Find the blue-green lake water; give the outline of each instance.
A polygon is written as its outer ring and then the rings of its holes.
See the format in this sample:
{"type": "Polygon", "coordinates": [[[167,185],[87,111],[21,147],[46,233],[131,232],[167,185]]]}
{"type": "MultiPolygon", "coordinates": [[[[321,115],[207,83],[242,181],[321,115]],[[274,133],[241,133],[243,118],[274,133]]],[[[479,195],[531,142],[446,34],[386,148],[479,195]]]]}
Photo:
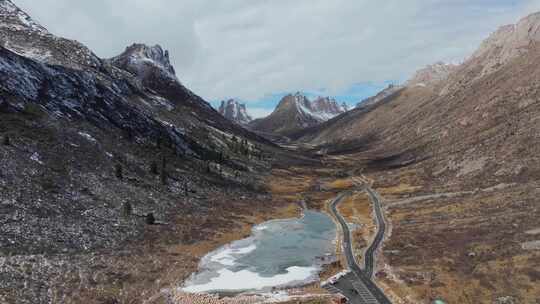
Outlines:
{"type": "Polygon", "coordinates": [[[330,217],[323,213],[305,210],[304,217],[297,219],[275,220],[255,226],[252,230],[252,235],[248,238],[231,243],[208,254],[201,260],[198,273],[192,275],[182,288],[185,292],[225,292],[266,291],[276,287],[294,286],[308,283],[317,280],[322,265],[334,261],[336,230],[335,224],[330,217]]]}

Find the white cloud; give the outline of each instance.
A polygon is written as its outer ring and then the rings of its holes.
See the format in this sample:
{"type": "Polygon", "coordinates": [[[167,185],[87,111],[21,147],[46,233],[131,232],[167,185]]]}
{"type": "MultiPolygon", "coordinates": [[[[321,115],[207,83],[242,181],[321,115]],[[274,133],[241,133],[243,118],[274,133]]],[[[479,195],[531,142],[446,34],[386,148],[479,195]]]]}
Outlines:
{"type": "Polygon", "coordinates": [[[104,58],[116,55],[132,42],[158,43],[169,49],[179,77],[186,85],[207,99],[215,100],[230,96],[254,100],[270,93],[325,88],[331,93],[360,82],[392,80],[403,80],[419,67],[439,60],[459,61],[472,52],[485,37],[500,25],[516,21],[521,16],[540,8],[540,0],[505,1],[501,0],[387,0],[383,2],[374,0],[272,0],[92,0],[14,0],[50,30],[60,35],[79,40],[88,45],[104,58]]]}

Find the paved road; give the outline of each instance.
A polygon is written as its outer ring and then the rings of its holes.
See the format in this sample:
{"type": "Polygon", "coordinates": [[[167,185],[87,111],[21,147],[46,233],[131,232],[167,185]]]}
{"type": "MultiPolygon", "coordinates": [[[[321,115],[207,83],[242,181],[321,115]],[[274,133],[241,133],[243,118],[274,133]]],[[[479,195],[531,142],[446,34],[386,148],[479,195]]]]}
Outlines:
{"type": "Polygon", "coordinates": [[[377,233],[370,247],[366,250],[365,254],[364,265],[364,271],[367,276],[371,278],[373,277],[375,261],[375,254],[381,243],[383,241],[386,229],[386,224],[383,215],[382,209],[378,195],[378,194],[368,187],[366,187],[366,191],[370,197],[375,211],[377,227],[378,227],[377,233]]]}
{"type": "Polygon", "coordinates": [[[385,231],[385,224],[378,195],[368,187],[366,189],[374,205],[378,230],[375,238],[373,242],[366,252],[364,258],[366,269],[364,272],[357,263],[354,254],[352,243],[351,231],[346,221],[337,210],[337,207],[345,197],[351,194],[351,192],[345,192],[338,195],[330,205],[331,211],[342,227],[343,235],[343,248],[350,273],[341,278],[335,285],[323,286],[332,292],[336,292],[336,288],[342,294],[349,299],[349,303],[358,304],[391,304],[391,302],[371,279],[374,267],[374,254],[383,239],[385,231]]]}

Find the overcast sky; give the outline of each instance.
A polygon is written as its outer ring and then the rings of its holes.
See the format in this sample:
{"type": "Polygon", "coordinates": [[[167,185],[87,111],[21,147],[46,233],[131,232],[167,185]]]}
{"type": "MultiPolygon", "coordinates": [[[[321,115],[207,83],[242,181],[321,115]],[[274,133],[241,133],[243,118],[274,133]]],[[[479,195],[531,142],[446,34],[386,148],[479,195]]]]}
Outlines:
{"type": "Polygon", "coordinates": [[[234,96],[248,101],[248,106],[258,117],[268,112],[278,96],[286,92],[306,91],[338,96],[351,104],[381,88],[389,82],[403,82],[418,68],[437,61],[458,62],[470,54],[488,34],[501,25],[516,22],[520,17],[540,9],[540,0],[260,0],[12,0],[53,33],[83,42],[102,57],[110,57],[120,53],[127,45],[137,42],[160,45],[169,50],[179,78],[184,84],[210,102],[234,96]]]}

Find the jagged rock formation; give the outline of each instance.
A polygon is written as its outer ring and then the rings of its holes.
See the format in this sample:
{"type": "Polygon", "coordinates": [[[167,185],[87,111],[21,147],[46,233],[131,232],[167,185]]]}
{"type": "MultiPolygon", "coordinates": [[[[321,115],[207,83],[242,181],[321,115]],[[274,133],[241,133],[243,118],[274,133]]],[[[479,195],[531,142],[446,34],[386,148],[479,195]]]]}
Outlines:
{"type": "Polygon", "coordinates": [[[116,66],[132,73],[143,79],[150,73],[150,70],[155,68],[159,69],[172,78],[176,78],[175,71],[169,60],[169,55],[168,51],[162,49],[160,45],[151,46],[147,46],[143,44],[134,44],[130,46],[120,55],[111,59],[112,64],[116,66]]]}
{"type": "Polygon", "coordinates": [[[318,97],[312,101],[309,105],[309,110],[313,116],[319,117],[321,121],[326,121],[338,115],[348,111],[348,105],[344,103],[339,104],[336,100],[330,97],[318,97]]]}
{"type": "Polygon", "coordinates": [[[245,104],[240,103],[234,99],[230,99],[226,101],[222,101],[218,111],[222,115],[229,120],[241,125],[246,125],[250,123],[253,119],[247,112],[245,104]]]}
{"type": "Polygon", "coordinates": [[[300,93],[286,95],[280,102],[272,114],[267,117],[253,121],[250,125],[250,128],[259,132],[286,135],[296,132],[300,130],[314,126],[333,118],[338,115],[347,111],[348,109],[345,104],[340,105],[334,99],[327,97],[320,97],[312,101],[300,93]]]}

